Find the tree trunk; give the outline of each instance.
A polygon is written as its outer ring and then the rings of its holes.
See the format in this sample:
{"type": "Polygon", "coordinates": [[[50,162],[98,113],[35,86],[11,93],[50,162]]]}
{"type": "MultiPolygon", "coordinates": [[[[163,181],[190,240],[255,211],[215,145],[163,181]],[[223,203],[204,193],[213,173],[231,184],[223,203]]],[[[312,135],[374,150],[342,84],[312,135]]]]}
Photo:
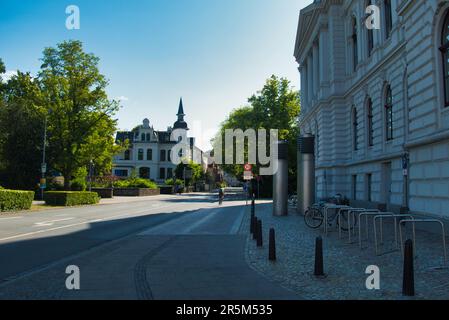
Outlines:
{"type": "Polygon", "coordinates": [[[66,174],[62,175],[64,176],[64,190],[69,191],[71,190],[70,184],[71,180],[71,174],[66,174]]]}

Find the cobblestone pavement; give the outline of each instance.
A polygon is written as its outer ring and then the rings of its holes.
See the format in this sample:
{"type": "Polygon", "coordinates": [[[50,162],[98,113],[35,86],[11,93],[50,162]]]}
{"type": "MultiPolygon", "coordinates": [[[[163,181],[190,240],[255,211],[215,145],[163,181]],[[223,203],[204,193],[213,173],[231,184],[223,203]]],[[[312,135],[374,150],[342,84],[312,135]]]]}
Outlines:
{"type": "MultiPolygon", "coordinates": [[[[449,299],[449,269],[443,267],[444,263],[441,236],[417,230],[417,245],[415,261],[415,283],[416,297],[406,298],[402,296],[403,257],[400,251],[394,251],[393,232],[393,224],[386,223],[384,231],[385,241],[383,252],[391,252],[376,256],[372,240],[364,243],[366,249],[360,250],[358,244],[358,236],[354,237],[354,243],[349,245],[346,232],[340,240],[338,232],[334,226],[326,238],[320,229],[314,230],[307,227],[304,222],[303,216],[296,214],[295,209],[290,207],[290,215],[286,217],[272,217],[272,203],[257,204],[256,211],[256,216],[263,221],[264,248],[258,248],[249,233],[250,213],[249,205],[241,231],[247,233],[246,259],[250,266],[272,280],[287,288],[292,290],[305,299],[319,300],[391,300],[414,299],[449,299]],[[323,236],[324,264],[326,278],[320,279],[313,277],[315,248],[315,241],[317,236],[323,236]],[[377,265],[380,269],[380,290],[366,290],[366,281],[369,275],[364,273],[369,265],[377,265]],[[268,236],[270,228],[275,228],[276,236],[277,262],[268,262],[268,236]]],[[[370,239],[374,238],[371,230],[370,239]]]]}

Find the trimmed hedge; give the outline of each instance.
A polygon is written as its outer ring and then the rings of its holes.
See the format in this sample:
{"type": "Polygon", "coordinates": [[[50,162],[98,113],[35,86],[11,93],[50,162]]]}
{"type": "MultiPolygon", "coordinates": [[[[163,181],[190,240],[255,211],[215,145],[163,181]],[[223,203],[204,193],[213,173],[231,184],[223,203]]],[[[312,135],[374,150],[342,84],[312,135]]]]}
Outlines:
{"type": "Polygon", "coordinates": [[[27,210],[31,208],[32,202],[34,198],[34,191],[26,191],[12,190],[0,189],[0,210],[3,212],[8,211],[27,210]]]}
{"type": "Polygon", "coordinates": [[[84,205],[97,204],[100,199],[96,192],[87,192],[65,191],[52,191],[44,193],[44,199],[47,205],[56,206],[73,206],[84,205]]]}

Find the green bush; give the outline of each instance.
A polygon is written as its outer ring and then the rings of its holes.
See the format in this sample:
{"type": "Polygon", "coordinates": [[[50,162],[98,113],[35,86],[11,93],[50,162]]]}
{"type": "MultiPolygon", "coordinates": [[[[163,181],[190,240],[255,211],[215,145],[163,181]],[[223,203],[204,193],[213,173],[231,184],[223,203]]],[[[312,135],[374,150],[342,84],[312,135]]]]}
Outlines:
{"type": "Polygon", "coordinates": [[[177,179],[175,182],[174,179],[167,179],[165,182],[166,185],[171,186],[177,185],[179,186],[184,184],[183,180],[177,179]]]}
{"type": "Polygon", "coordinates": [[[74,191],[85,191],[87,189],[87,185],[86,181],[85,181],[81,179],[76,179],[78,180],[73,180],[71,183],[71,190],[74,191]]]}
{"type": "Polygon", "coordinates": [[[47,205],[56,206],[73,206],[84,205],[97,204],[100,199],[97,193],[93,192],[58,191],[57,191],[52,191],[44,193],[44,198],[47,205]]]}
{"type": "Polygon", "coordinates": [[[27,210],[31,208],[32,202],[34,198],[34,191],[24,191],[12,190],[0,189],[0,209],[2,212],[6,211],[27,210]]]}
{"type": "Polygon", "coordinates": [[[142,188],[157,189],[157,184],[149,180],[140,178],[136,178],[134,179],[122,180],[114,182],[114,187],[117,188],[142,188]]]}

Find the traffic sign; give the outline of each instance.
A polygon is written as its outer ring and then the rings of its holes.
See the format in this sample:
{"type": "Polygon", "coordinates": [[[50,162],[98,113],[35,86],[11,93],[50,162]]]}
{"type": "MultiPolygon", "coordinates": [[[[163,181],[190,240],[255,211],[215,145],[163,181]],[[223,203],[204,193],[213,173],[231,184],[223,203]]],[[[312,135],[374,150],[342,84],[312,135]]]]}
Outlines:
{"type": "Polygon", "coordinates": [[[251,171],[245,171],[244,174],[244,180],[251,180],[253,179],[253,175],[251,171]]]}
{"type": "Polygon", "coordinates": [[[248,163],[249,164],[245,164],[244,167],[244,171],[252,171],[252,165],[248,163]]]}

